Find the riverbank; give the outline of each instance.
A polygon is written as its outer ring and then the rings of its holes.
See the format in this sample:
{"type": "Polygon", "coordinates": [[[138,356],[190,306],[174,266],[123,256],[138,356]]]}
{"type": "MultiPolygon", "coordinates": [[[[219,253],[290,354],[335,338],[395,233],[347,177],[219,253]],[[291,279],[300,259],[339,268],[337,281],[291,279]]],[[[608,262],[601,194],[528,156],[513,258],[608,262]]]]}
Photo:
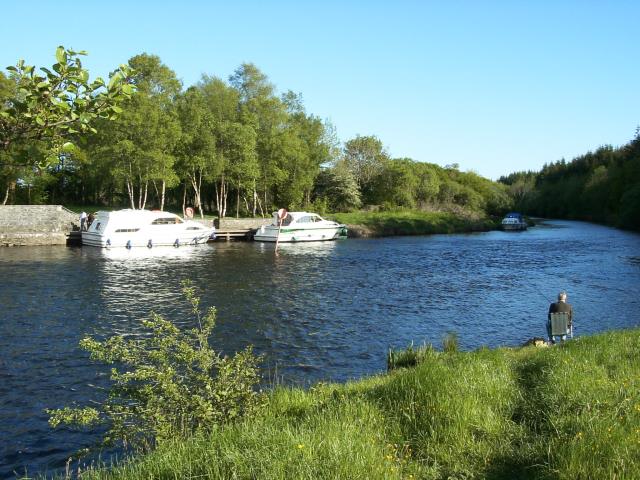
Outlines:
{"type": "Polygon", "coordinates": [[[356,212],[330,214],[328,217],[348,226],[349,236],[358,237],[378,237],[387,236],[441,234],[462,233],[493,230],[500,228],[500,220],[484,216],[470,214],[465,212],[457,213],[442,211],[429,212],[414,210],[399,210],[397,211],[369,212],[360,211],[356,212]]]}
{"type": "Polygon", "coordinates": [[[471,352],[438,352],[430,348],[424,351],[418,366],[343,384],[320,384],[308,390],[280,388],[271,393],[267,409],[259,416],[201,438],[165,445],[151,454],[114,469],[83,472],[83,478],[106,479],[208,478],[213,479],[242,478],[280,479],[293,478],[333,479],[338,478],[360,479],[519,478],[633,478],[640,469],[640,365],[635,361],[640,344],[640,328],[578,338],[560,346],[542,349],[537,347],[482,349],[471,352]]]}

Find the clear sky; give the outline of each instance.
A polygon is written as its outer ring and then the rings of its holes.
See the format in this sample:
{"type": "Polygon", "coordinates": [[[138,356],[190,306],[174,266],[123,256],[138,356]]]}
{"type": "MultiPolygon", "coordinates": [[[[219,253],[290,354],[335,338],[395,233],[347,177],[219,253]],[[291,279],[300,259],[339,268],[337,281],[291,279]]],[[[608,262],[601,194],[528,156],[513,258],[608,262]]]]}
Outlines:
{"type": "Polygon", "coordinates": [[[254,62],[281,92],[292,90],[302,94],[307,111],[333,123],[342,142],[360,134],[380,137],[391,155],[444,165],[458,163],[462,171],[472,170],[492,179],[517,170],[540,169],[544,164],[564,158],[568,160],[604,144],[622,145],[633,137],[640,118],[640,0],[631,1],[519,1],[300,1],[119,1],[4,1],[0,5],[0,67],[12,65],[20,58],[39,67],[54,64],[57,45],[90,52],[84,63],[93,76],[106,76],[112,68],[141,52],[158,55],[188,87],[207,74],[227,79],[242,62],[254,62]]]}

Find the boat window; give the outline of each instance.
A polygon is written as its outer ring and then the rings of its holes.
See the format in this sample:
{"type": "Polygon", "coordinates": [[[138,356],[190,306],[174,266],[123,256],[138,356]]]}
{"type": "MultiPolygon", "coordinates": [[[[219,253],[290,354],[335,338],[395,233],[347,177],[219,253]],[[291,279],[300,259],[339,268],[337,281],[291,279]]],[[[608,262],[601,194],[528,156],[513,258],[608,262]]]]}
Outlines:
{"type": "Polygon", "coordinates": [[[190,227],[189,227],[185,230],[200,230],[203,228],[201,227],[196,226],[192,226],[190,227]]]}
{"type": "Polygon", "coordinates": [[[297,223],[309,223],[313,222],[313,221],[312,217],[308,216],[303,216],[297,220],[297,223]]]}
{"type": "Polygon", "coordinates": [[[161,217],[154,220],[153,219],[152,225],[163,225],[178,224],[183,223],[181,219],[177,217],[161,217]]]}
{"type": "Polygon", "coordinates": [[[115,232],[116,233],[132,232],[136,232],[140,230],[139,228],[125,228],[121,229],[116,229],[115,232]]]}
{"type": "Polygon", "coordinates": [[[98,222],[95,227],[96,232],[97,231],[100,231],[101,229],[101,224],[102,223],[98,222]]]}

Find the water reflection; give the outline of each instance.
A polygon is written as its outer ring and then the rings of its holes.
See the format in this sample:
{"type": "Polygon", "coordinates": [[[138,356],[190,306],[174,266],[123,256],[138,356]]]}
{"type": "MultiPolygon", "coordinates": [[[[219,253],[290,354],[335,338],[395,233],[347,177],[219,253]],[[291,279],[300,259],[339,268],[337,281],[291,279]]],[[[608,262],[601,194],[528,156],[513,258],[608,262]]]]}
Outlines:
{"type": "Polygon", "coordinates": [[[211,254],[212,247],[208,244],[204,245],[179,247],[165,246],[150,248],[95,248],[87,247],[87,255],[98,257],[113,261],[128,261],[130,265],[134,263],[143,264],[147,264],[151,261],[159,259],[166,261],[177,259],[192,259],[200,254],[211,254]]]}
{"type": "MultiPolygon", "coordinates": [[[[324,241],[322,242],[301,242],[297,243],[289,242],[279,244],[278,247],[277,253],[281,255],[294,256],[325,256],[333,254],[336,250],[338,241],[324,241]]],[[[265,253],[275,252],[275,243],[258,242],[260,245],[260,250],[265,253]]]]}

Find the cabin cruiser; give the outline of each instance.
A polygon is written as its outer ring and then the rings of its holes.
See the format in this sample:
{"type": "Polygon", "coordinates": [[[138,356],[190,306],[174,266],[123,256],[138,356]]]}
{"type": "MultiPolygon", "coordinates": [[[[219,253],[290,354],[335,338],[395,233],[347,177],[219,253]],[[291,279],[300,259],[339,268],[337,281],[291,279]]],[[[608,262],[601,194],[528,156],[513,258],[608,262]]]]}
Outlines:
{"type": "Polygon", "coordinates": [[[502,229],[506,231],[507,230],[526,230],[528,225],[520,213],[512,212],[508,213],[502,221],[502,229]]]}
{"type": "Polygon", "coordinates": [[[272,224],[260,227],[254,235],[254,240],[269,242],[295,242],[312,241],[333,240],[337,238],[346,236],[347,232],[346,226],[333,221],[326,220],[314,213],[304,212],[288,212],[281,221],[278,212],[274,212],[273,217],[274,219],[272,224]]]}
{"type": "Polygon", "coordinates": [[[137,247],[170,246],[193,245],[207,242],[214,234],[215,230],[214,226],[208,227],[199,222],[191,220],[185,220],[170,212],[126,209],[115,211],[101,211],[97,212],[87,231],[82,231],[82,244],[91,246],[104,247],[124,247],[128,248],[137,247]]]}

